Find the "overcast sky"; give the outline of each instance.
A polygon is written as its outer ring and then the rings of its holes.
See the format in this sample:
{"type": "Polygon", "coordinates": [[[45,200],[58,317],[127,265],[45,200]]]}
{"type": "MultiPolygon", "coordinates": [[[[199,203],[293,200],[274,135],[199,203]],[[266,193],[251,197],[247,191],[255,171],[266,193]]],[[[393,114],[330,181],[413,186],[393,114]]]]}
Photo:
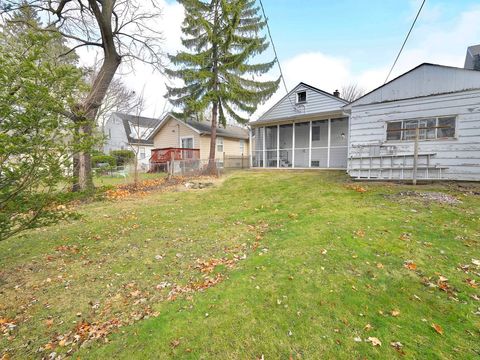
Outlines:
{"type": "MultiPolygon", "coordinates": [[[[289,91],[301,81],[329,92],[354,82],[368,91],[382,85],[420,5],[421,0],[263,0],[263,1],[289,91]]],[[[480,42],[480,3],[475,0],[428,0],[391,77],[395,77],[424,62],[463,67],[467,47],[480,42]]],[[[128,86],[139,92],[143,90],[148,104],[143,115],[158,117],[170,108],[164,97],[166,80],[162,75],[154,73],[147,65],[135,64],[133,73],[120,75],[128,86]]],[[[158,26],[163,32],[165,52],[174,53],[180,49],[181,25],[183,18],[183,8],[176,1],[163,0],[163,16],[158,26]]],[[[268,102],[259,108],[254,118],[266,110],[286,93],[283,86],[268,102]]],[[[82,52],[81,57],[84,63],[88,63],[93,54],[82,52]]],[[[262,56],[262,60],[274,58],[273,52],[271,48],[262,56]]],[[[269,75],[273,78],[279,75],[276,67],[269,75]]]]}

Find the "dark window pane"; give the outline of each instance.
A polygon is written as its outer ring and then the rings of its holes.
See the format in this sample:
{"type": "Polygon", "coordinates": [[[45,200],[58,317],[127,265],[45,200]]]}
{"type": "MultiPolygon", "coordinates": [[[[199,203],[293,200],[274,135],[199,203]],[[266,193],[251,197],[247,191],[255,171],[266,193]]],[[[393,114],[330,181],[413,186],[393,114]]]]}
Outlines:
{"type": "Polygon", "coordinates": [[[447,118],[439,118],[438,120],[438,124],[439,128],[437,130],[437,138],[453,138],[455,135],[455,117],[451,117],[447,118]]]}
{"type": "Polygon", "coordinates": [[[306,91],[302,91],[302,92],[297,93],[297,101],[298,103],[305,102],[306,102],[306,91]]]}
{"type": "Polygon", "coordinates": [[[323,120],[321,121],[316,121],[312,122],[312,148],[319,147],[327,147],[328,145],[328,122],[327,120],[323,120]]]}
{"type": "Polygon", "coordinates": [[[400,121],[398,122],[388,122],[387,125],[387,140],[400,140],[401,138],[402,131],[399,130],[402,128],[402,122],[400,121]]]}

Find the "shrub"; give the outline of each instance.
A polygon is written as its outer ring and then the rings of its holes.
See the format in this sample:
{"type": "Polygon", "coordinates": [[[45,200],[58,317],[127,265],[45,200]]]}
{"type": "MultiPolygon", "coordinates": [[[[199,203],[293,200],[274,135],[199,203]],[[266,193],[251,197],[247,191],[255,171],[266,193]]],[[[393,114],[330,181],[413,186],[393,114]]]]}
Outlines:
{"type": "Polygon", "coordinates": [[[117,166],[123,166],[131,162],[135,158],[135,154],[133,151],[129,150],[114,150],[110,152],[110,155],[116,158],[116,162],[117,166]]]}
{"type": "Polygon", "coordinates": [[[115,167],[117,163],[117,159],[113,156],[107,155],[102,154],[104,155],[96,155],[91,157],[92,165],[93,168],[99,167],[99,164],[106,163],[111,167],[115,167]]]}

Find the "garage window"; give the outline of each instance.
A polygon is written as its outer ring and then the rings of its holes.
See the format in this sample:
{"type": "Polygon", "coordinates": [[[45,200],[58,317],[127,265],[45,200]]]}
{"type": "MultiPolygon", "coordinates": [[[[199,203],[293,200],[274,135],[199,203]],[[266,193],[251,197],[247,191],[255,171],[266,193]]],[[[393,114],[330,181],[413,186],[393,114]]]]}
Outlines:
{"type": "Polygon", "coordinates": [[[415,140],[417,126],[419,129],[419,140],[451,139],[455,137],[456,129],[456,117],[437,117],[433,118],[417,119],[387,122],[386,133],[386,141],[411,141],[415,140]]]}

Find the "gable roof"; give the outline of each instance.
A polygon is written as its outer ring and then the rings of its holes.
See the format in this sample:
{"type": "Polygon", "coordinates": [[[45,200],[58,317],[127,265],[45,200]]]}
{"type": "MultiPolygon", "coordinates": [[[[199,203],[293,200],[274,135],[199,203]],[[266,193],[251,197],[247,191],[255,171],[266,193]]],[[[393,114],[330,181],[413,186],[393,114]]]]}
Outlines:
{"type": "Polygon", "coordinates": [[[471,90],[476,89],[480,89],[480,71],[429,63],[423,63],[397,77],[385,84],[373,90],[344,107],[348,109],[353,106],[394,101],[456,92],[471,90]]]}
{"type": "Polygon", "coordinates": [[[321,113],[328,113],[340,111],[344,105],[348,104],[348,101],[335,96],[327,92],[302,82],[300,83],[268,110],[258,118],[259,119],[251,123],[268,122],[296,117],[321,113]],[[307,91],[307,101],[302,104],[297,104],[296,93],[304,90],[307,91]]]}
{"type": "MultiPolygon", "coordinates": [[[[158,133],[169,120],[173,120],[181,123],[192,129],[200,135],[211,135],[211,125],[210,121],[206,121],[188,120],[186,121],[176,118],[173,114],[169,113],[164,116],[161,122],[152,132],[149,137],[149,140],[153,141],[154,136],[158,133]]],[[[249,137],[248,130],[244,128],[237,126],[232,125],[228,125],[225,127],[219,126],[217,129],[217,135],[223,137],[238,139],[248,139],[249,137]]]]}
{"type": "Polygon", "coordinates": [[[149,136],[144,139],[139,139],[132,136],[133,131],[132,130],[130,124],[134,124],[136,126],[153,130],[161,121],[161,119],[157,119],[128,114],[116,112],[112,114],[122,120],[123,125],[129,144],[136,144],[149,145],[153,146],[153,140],[151,140],[149,136]]]}

